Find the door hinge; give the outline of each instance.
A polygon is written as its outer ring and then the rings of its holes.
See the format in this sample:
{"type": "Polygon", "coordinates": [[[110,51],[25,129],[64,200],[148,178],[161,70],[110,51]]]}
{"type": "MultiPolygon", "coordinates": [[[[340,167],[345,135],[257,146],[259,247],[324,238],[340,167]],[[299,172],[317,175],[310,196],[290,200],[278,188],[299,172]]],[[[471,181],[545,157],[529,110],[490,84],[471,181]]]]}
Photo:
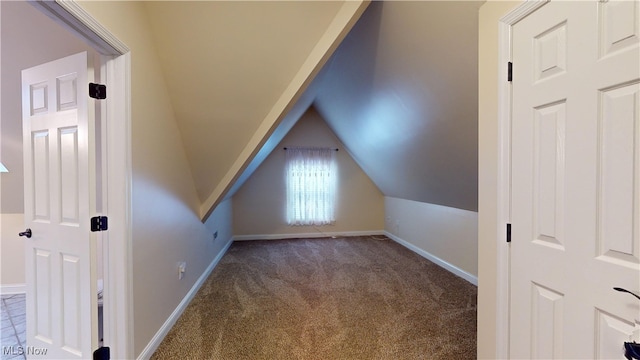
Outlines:
{"type": "Polygon", "coordinates": [[[99,347],[93,354],[93,360],[109,360],[110,358],[110,348],[108,347],[99,347]]]}
{"type": "Polygon", "coordinates": [[[105,216],[97,216],[91,218],[91,231],[94,232],[103,231],[108,230],[108,218],[105,216]]]}
{"type": "Polygon", "coordinates": [[[508,62],[507,77],[507,81],[511,82],[513,79],[513,64],[512,62],[508,62]]]}
{"type": "Polygon", "coordinates": [[[89,96],[92,98],[102,100],[102,99],[106,99],[106,85],[99,84],[93,83],[89,83],[89,96]]]}
{"type": "Polygon", "coordinates": [[[506,242],[510,243],[511,241],[511,225],[512,224],[508,223],[506,225],[506,242]]]}

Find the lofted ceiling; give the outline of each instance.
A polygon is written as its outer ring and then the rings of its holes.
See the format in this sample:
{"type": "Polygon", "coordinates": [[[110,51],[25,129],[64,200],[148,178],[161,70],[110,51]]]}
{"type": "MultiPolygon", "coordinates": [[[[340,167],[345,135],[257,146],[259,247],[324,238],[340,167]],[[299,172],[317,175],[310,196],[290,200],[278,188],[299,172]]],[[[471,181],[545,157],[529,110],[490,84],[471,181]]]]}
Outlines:
{"type": "Polygon", "coordinates": [[[170,94],[175,117],[177,118],[197,191],[201,201],[205,202],[241,154],[260,126],[290,85],[343,8],[344,1],[187,1],[151,1],[145,3],[156,46],[170,94]]]}
{"type": "Polygon", "coordinates": [[[390,1],[386,2],[373,2],[333,56],[315,100],[316,107],[339,138],[346,144],[352,156],[386,196],[395,197],[477,211],[478,137],[478,97],[477,92],[478,14],[482,1],[390,1]]]}
{"type": "Polygon", "coordinates": [[[385,195],[471,210],[477,210],[477,32],[479,1],[406,1],[372,2],[365,12],[366,3],[347,1],[254,1],[167,2],[155,1],[146,4],[157,48],[197,190],[201,200],[204,218],[223,197],[231,197],[286,134],[309,106],[314,105],[353,157],[385,195]]]}

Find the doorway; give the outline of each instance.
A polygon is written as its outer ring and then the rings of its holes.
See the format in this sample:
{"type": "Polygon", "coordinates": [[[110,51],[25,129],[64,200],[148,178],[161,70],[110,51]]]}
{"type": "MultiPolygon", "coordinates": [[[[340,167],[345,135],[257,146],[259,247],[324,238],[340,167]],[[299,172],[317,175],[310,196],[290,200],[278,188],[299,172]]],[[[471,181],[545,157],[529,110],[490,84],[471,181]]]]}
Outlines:
{"type": "Polygon", "coordinates": [[[623,341],[639,340],[640,332],[639,305],[633,297],[615,292],[612,287],[619,286],[637,292],[639,247],[637,211],[639,175],[637,171],[639,126],[637,110],[639,73],[638,20],[640,12],[637,1],[567,3],[550,1],[524,4],[501,19],[501,63],[513,62],[513,80],[500,75],[501,93],[500,97],[502,144],[499,173],[507,174],[500,187],[502,200],[501,219],[513,227],[511,242],[499,258],[499,265],[507,269],[510,276],[501,276],[500,292],[507,296],[498,299],[510,312],[501,316],[498,338],[510,334],[511,343],[498,346],[502,357],[565,357],[596,358],[623,357],[623,341]]]}
{"type": "MultiPolygon", "coordinates": [[[[127,358],[132,357],[130,306],[129,256],[130,252],[128,226],[130,189],[126,180],[123,185],[122,179],[130,179],[129,123],[130,117],[127,105],[129,101],[128,83],[129,61],[128,49],[74,3],[61,5],[54,2],[2,2],[2,68],[2,120],[2,137],[3,157],[14,163],[8,176],[3,176],[1,210],[12,214],[19,218],[10,233],[15,235],[18,248],[24,245],[21,239],[17,238],[17,232],[24,230],[23,225],[22,208],[15,205],[23,202],[22,197],[12,198],[12,194],[21,194],[23,189],[17,190],[11,184],[22,183],[21,125],[6,126],[5,119],[20,120],[20,109],[15,116],[5,116],[11,103],[20,103],[13,100],[7,100],[5,95],[20,95],[19,87],[13,86],[13,91],[7,91],[5,87],[12,76],[19,82],[20,70],[11,73],[7,71],[11,66],[25,68],[84,50],[92,51],[97,59],[96,68],[104,81],[114,92],[107,105],[98,111],[105,121],[99,137],[102,155],[98,161],[105,166],[109,165],[110,172],[101,177],[103,214],[115,214],[110,220],[119,222],[104,233],[103,260],[105,268],[117,270],[104,272],[104,287],[111,290],[104,293],[105,309],[109,308],[104,320],[109,330],[104,335],[105,345],[111,347],[114,357],[127,358]],[[16,54],[6,51],[13,46],[33,57],[32,62],[18,61],[16,54]],[[46,41],[43,46],[35,46],[33,42],[22,42],[26,36],[46,41]],[[35,59],[38,52],[45,52],[50,58],[35,59]],[[58,42],[50,37],[55,34],[66,39],[58,42]],[[21,24],[28,25],[28,29],[17,30],[16,26],[21,24]],[[34,16],[37,20],[27,20],[24,16],[34,16]],[[47,43],[57,45],[46,48],[47,43]],[[13,65],[7,58],[17,61],[13,65]],[[15,158],[7,154],[17,154],[15,158]],[[87,22],[92,24],[90,31],[87,22]]],[[[3,234],[7,234],[8,225],[3,222],[3,234]]],[[[15,257],[24,259],[23,254],[15,257]]],[[[3,235],[3,253],[5,239],[3,235]]]]}

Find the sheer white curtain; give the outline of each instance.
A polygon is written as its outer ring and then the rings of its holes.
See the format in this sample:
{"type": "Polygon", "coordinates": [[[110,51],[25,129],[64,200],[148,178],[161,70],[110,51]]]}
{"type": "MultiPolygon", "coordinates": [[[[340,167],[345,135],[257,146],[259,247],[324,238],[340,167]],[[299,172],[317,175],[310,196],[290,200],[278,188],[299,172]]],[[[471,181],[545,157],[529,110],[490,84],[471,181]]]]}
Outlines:
{"type": "Polygon", "coordinates": [[[334,159],[335,150],[328,148],[313,148],[289,147],[286,151],[287,218],[288,225],[327,225],[335,222],[336,170],[334,159]]]}

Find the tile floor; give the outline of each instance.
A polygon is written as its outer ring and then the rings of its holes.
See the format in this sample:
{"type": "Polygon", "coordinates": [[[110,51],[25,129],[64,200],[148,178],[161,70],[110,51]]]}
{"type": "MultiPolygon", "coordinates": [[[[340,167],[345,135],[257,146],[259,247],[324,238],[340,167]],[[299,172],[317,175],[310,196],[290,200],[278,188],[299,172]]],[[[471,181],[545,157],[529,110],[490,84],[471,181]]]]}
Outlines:
{"type": "Polygon", "coordinates": [[[0,352],[2,360],[26,359],[25,355],[20,351],[26,348],[26,301],[24,293],[14,295],[2,295],[0,299],[1,317],[1,331],[0,352]]]}

